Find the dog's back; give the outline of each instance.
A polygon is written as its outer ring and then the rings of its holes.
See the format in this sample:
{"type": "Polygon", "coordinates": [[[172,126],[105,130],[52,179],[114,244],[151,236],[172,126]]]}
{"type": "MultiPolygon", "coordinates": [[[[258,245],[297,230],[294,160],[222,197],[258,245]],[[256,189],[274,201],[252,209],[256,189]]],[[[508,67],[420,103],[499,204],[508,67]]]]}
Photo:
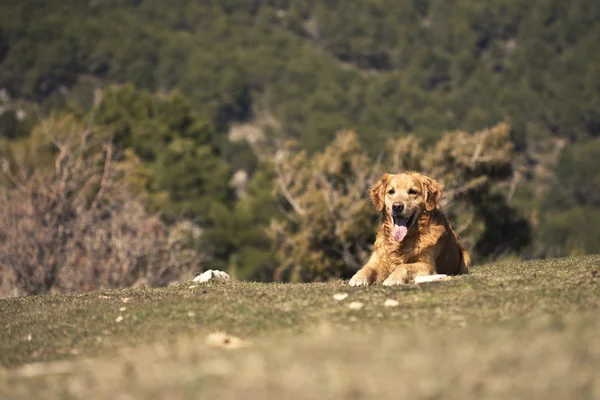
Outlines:
{"type": "Polygon", "coordinates": [[[440,239],[443,241],[441,250],[436,260],[436,272],[441,274],[454,275],[466,274],[470,272],[471,260],[469,253],[462,245],[458,234],[454,229],[449,221],[440,209],[438,209],[440,219],[444,221],[445,228],[447,233],[443,239],[440,239]]]}

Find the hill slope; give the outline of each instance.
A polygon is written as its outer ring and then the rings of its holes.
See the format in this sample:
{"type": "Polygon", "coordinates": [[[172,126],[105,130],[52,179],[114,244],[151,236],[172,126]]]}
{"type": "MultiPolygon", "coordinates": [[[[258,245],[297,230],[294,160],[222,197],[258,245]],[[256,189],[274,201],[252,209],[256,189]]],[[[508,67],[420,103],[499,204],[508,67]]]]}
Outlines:
{"type": "Polygon", "coordinates": [[[596,398],[600,393],[596,371],[600,361],[600,347],[595,337],[600,324],[592,315],[600,304],[600,256],[591,256],[524,263],[503,263],[476,267],[471,275],[440,283],[387,288],[353,289],[339,283],[319,284],[266,284],[239,282],[201,285],[184,284],[164,289],[133,289],[50,296],[38,296],[0,301],[0,318],[5,325],[0,335],[0,358],[6,369],[0,370],[0,393],[9,398],[32,397],[107,398],[119,395],[143,398],[195,398],[203,396],[264,398],[274,394],[295,398],[362,398],[373,394],[388,399],[404,394],[411,398],[499,398],[532,396],[536,398],[596,398]],[[207,348],[204,340],[207,334],[220,329],[252,342],[248,348],[226,351],[207,348]],[[353,301],[362,301],[365,307],[354,311],[347,306],[353,301]],[[339,291],[350,295],[339,302],[331,297],[339,291]],[[398,307],[384,307],[385,299],[397,299],[398,307]],[[29,362],[63,360],[37,365],[29,362]]]}

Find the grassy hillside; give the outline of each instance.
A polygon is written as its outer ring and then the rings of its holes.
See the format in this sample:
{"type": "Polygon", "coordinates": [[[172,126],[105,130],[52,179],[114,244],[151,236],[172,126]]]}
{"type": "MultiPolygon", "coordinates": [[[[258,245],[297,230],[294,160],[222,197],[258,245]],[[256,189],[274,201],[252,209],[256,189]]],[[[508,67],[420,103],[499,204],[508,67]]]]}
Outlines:
{"type": "Polygon", "coordinates": [[[600,363],[600,346],[596,338],[600,323],[596,315],[600,300],[600,255],[523,263],[509,262],[475,267],[472,274],[445,282],[397,287],[348,288],[341,282],[310,284],[270,284],[239,282],[197,285],[186,283],[162,289],[143,288],[0,300],[0,319],[4,325],[0,335],[0,394],[4,398],[223,398],[265,398],[269,396],[292,398],[365,398],[374,394],[381,398],[449,399],[482,398],[598,398],[600,391],[597,370],[600,363]],[[247,348],[227,350],[210,349],[205,342],[206,335],[220,329],[250,342],[247,348]],[[334,293],[347,292],[349,296],[342,301],[333,300],[334,293]],[[384,307],[386,298],[399,301],[396,307],[384,307]],[[348,306],[355,300],[365,305],[356,311],[348,306]]]}

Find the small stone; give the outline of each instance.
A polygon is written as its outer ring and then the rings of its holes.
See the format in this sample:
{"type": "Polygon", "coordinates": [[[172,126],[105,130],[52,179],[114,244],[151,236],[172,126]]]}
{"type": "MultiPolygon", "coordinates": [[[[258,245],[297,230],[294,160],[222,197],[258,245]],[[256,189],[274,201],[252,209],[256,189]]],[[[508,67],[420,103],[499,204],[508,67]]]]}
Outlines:
{"type": "Polygon", "coordinates": [[[225,282],[230,280],[230,276],[226,273],[222,271],[216,270],[208,270],[193,279],[193,282],[202,283],[210,281],[225,282]]]}
{"type": "Polygon", "coordinates": [[[109,299],[109,297],[104,295],[99,295],[98,298],[101,299],[109,299]]]}
{"type": "Polygon", "coordinates": [[[121,299],[123,303],[127,303],[131,300],[130,299],[129,297],[126,297],[121,299]]]}
{"type": "Polygon", "coordinates": [[[126,311],[127,307],[123,307],[119,308],[119,311],[121,312],[126,311]]]}
{"type": "Polygon", "coordinates": [[[197,314],[193,311],[189,311],[187,314],[188,317],[195,317],[196,315],[197,314]]]}
{"type": "Polygon", "coordinates": [[[341,292],[343,293],[337,293],[333,295],[333,299],[339,301],[346,299],[348,297],[348,293],[341,292]]]}
{"type": "Polygon", "coordinates": [[[386,299],[384,303],[384,306],[387,307],[396,307],[400,305],[399,301],[392,299],[386,299]]]}
{"type": "Polygon", "coordinates": [[[249,346],[250,342],[223,332],[215,332],[208,335],[205,342],[209,347],[232,349],[240,348],[249,346]]]}
{"type": "Polygon", "coordinates": [[[353,310],[358,310],[362,308],[363,308],[364,304],[363,303],[358,301],[354,301],[349,304],[348,307],[353,310]]]}
{"type": "Polygon", "coordinates": [[[119,323],[120,322],[124,320],[124,317],[121,315],[119,315],[115,320],[115,322],[119,323]]]}

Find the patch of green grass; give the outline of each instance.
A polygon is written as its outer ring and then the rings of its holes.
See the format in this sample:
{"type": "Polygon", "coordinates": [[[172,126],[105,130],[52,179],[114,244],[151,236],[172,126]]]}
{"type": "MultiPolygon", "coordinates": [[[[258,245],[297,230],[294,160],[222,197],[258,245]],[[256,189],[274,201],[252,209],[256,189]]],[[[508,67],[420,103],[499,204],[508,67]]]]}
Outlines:
{"type": "Polygon", "coordinates": [[[549,398],[599,398],[600,390],[596,371],[600,368],[600,345],[597,339],[600,321],[595,315],[600,303],[600,255],[533,262],[506,262],[476,267],[471,274],[444,282],[394,287],[349,288],[341,282],[306,284],[270,284],[239,282],[195,285],[190,283],[159,289],[143,288],[0,300],[0,361],[5,368],[0,370],[0,397],[115,398],[118,394],[141,398],[272,398],[359,398],[376,395],[380,398],[549,398]],[[252,341],[250,348],[225,351],[206,348],[204,336],[218,329],[252,341]],[[365,304],[360,310],[351,310],[347,305],[354,300],[365,304]],[[399,301],[398,307],[383,307],[384,301],[391,298],[399,301]],[[337,302],[332,295],[344,291],[350,296],[337,302]],[[51,363],[22,365],[42,361],[55,361],[51,363]]]}

